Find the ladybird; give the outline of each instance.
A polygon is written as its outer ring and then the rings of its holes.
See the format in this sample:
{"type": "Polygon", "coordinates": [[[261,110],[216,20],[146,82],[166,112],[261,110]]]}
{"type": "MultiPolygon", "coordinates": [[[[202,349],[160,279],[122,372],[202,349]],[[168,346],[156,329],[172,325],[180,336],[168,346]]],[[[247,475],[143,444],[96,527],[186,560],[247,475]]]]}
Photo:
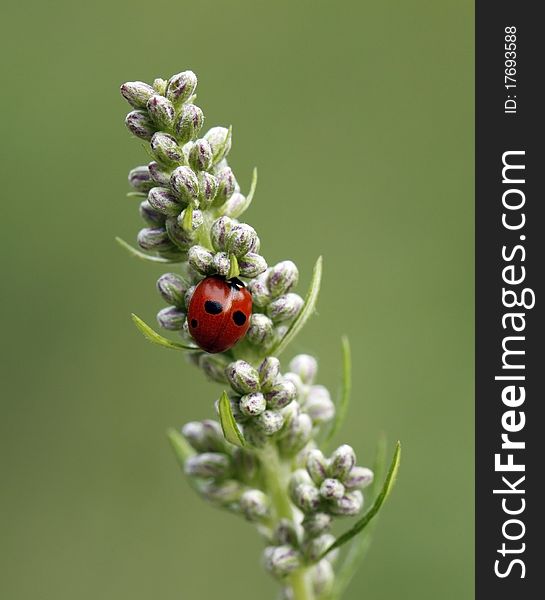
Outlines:
{"type": "Polygon", "coordinates": [[[189,332],[199,347],[209,353],[217,353],[225,351],[235,345],[246,333],[249,327],[252,308],[252,296],[241,281],[235,278],[228,280],[220,276],[210,276],[201,281],[196,287],[190,301],[187,316],[189,332]]]}

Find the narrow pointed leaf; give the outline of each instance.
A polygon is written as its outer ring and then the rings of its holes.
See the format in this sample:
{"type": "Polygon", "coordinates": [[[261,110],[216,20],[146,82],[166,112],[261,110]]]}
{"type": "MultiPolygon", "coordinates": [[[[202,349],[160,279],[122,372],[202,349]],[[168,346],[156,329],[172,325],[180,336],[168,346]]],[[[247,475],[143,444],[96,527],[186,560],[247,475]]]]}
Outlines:
{"type": "Polygon", "coordinates": [[[254,168],[252,176],[251,186],[249,192],[244,201],[231,215],[232,218],[237,218],[245,212],[249,207],[253,199],[255,192],[257,184],[257,168],[254,168]]]}
{"type": "Polygon", "coordinates": [[[343,336],[341,341],[342,343],[343,373],[341,391],[337,404],[335,414],[335,418],[329,432],[326,437],[325,442],[330,441],[340,429],[345,419],[349,403],[351,390],[351,355],[350,344],[347,336],[343,336]]]}
{"type": "Polygon", "coordinates": [[[239,268],[238,261],[235,255],[234,254],[230,254],[230,265],[228,274],[227,278],[230,279],[238,277],[240,273],[239,268]]]}
{"type": "Polygon", "coordinates": [[[303,327],[311,315],[314,313],[320,288],[322,272],[322,257],[320,256],[317,260],[314,267],[312,279],[304,304],[299,314],[293,322],[284,336],[278,343],[273,346],[269,352],[270,355],[277,356],[284,350],[295,337],[303,327]]]}
{"type": "Polygon", "coordinates": [[[133,247],[121,238],[117,237],[115,239],[118,244],[126,250],[134,257],[151,262],[158,263],[176,263],[181,262],[181,260],[173,259],[169,259],[161,257],[149,255],[133,247]]]}
{"type": "Polygon", "coordinates": [[[380,510],[385,501],[389,495],[395,481],[399,466],[401,448],[399,442],[397,442],[393,458],[391,463],[385,480],[381,490],[370,509],[356,523],[350,530],[338,537],[336,541],[324,551],[320,558],[322,558],[335,549],[343,545],[365,529],[380,510]]]}
{"type": "Polygon", "coordinates": [[[221,396],[219,402],[219,416],[221,425],[225,439],[232,444],[241,447],[245,446],[246,442],[233,416],[229,398],[226,392],[224,391],[221,396]]]}
{"type": "Polygon", "coordinates": [[[147,198],[147,194],[142,192],[129,192],[125,195],[129,198],[133,197],[138,198],[147,198]]]}
{"type": "Polygon", "coordinates": [[[186,460],[195,454],[195,452],[183,436],[177,431],[173,429],[169,429],[167,432],[167,436],[171,446],[175,454],[177,461],[183,470],[186,460]]]}
{"type": "Polygon", "coordinates": [[[193,208],[190,204],[185,210],[183,219],[182,224],[182,229],[187,232],[191,232],[193,227],[193,208]]]}
{"type": "Polygon", "coordinates": [[[136,315],[132,313],[131,317],[136,326],[146,339],[160,346],[177,350],[197,350],[197,347],[184,344],[172,341],[162,336],[156,332],[140,318],[136,315]]]}

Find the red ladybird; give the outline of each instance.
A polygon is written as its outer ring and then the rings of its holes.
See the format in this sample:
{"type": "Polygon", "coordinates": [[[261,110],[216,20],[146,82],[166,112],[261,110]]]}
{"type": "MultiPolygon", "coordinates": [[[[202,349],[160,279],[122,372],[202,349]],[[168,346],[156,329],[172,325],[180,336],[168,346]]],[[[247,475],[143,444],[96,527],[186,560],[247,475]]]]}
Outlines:
{"type": "Polygon", "coordinates": [[[241,281],[235,278],[228,280],[220,276],[210,276],[201,281],[196,287],[189,304],[188,313],[188,322],[190,334],[200,348],[210,353],[217,353],[225,351],[237,343],[246,333],[249,327],[252,308],[252,296],[241,281]]]}

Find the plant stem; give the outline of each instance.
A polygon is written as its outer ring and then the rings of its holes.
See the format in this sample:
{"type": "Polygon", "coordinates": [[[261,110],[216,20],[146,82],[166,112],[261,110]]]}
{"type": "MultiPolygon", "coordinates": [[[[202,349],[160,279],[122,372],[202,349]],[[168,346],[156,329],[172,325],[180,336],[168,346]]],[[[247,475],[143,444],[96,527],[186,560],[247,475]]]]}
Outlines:
{"type": "MultiPolygon", "coordinates": [[[[270,443],[258,452],[262,466],[267,488],[271,498],[277,522],[283,518],[294,522],[294,511],[288,495],[288,482],[291,471],[289,463],[281,460],[275,443],[270,443]]],[[[314,594],[307,575],[308,568],[302,567],[290,575],[288,579],[291,586],[294,600],[314,600],[314,594]]]]}

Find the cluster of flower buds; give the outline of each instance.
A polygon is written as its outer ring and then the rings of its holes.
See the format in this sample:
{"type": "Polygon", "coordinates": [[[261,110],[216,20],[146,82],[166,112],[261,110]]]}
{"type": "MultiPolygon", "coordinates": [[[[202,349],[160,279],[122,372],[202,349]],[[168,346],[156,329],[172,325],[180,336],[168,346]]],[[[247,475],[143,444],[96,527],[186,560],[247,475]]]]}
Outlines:
{"type": "Polygon", "coordinates": [[[211,420],[187,423],[182,429],[182,434],[196,453],[185,461],[185,474],[192,480],[196,488],[203,497],[214,504],[245,516],[250,522],[263,523],[269,518],[270,502],[268,496],[261,490],[252,485],[256,475],[257,463],[253,454],[241,448],[235,448],[226,442],[218,422],[211,420]]]}
{"type": "MultiPolygon", "coordinates": [[[[153,161],[130,171],[129,182],[138,196],[145,197],[140,206],[140,213],[148,226],[138,233],[137,241],[140,247],[175,262],[185,260],[191,247],[199,242],[201,236],[199,230],[209,213],[212,219],[222,215],[237,217],[247,208],[247,198],[240,193],[240,188],[226,159],[231,147],[231,131],[223,127],[212,127],[201,138],[197,138],[205,122],[202,110],[194,104],[197,79],[192,70],[173,75],[169,80],[157,79],[150,85],[140,81],[124,83],[121,87],[122,95],[134,109],[126,117],[126,125],[131,133],[149,143],[153,161]]],[[[261,259],[253,268],[255,272],[261,273],[266,267],[261,259]]],[[[248,264],[247,271],[252,271],[248,264]]]]}

